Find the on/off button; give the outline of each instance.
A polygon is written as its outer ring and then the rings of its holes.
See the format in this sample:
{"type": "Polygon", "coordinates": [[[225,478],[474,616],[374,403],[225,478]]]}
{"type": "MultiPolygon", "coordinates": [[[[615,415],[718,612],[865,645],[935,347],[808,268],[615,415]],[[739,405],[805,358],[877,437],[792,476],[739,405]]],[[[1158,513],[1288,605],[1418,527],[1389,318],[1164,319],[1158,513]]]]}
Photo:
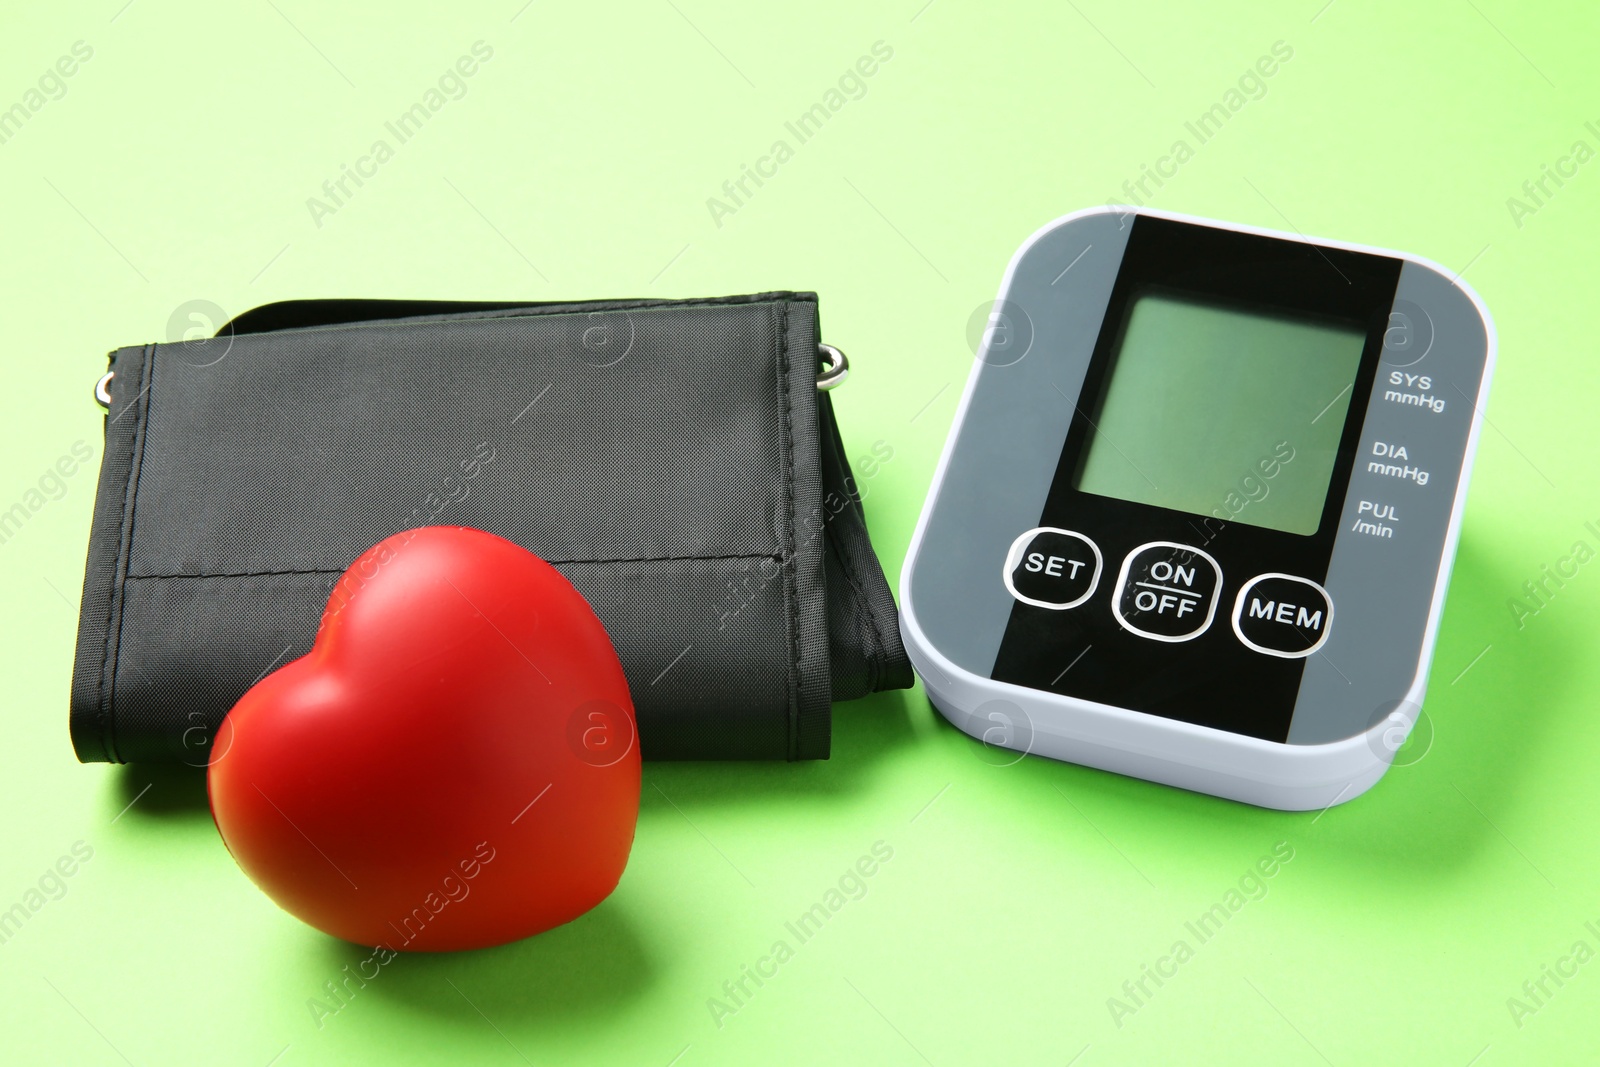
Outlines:
{"type": "Polygon", "coordinates": [[[1222,571],[1214,558],[1196,547],[1170,542],[1153,542],[1137,547],[1124,559],[1112,605],[1115,618],[1124,629],[1142,637],[1163,642],[1184,642],[1199,636],[1209,628],[1216,610],[1216,598],[1222,584],[1222,571]]]}

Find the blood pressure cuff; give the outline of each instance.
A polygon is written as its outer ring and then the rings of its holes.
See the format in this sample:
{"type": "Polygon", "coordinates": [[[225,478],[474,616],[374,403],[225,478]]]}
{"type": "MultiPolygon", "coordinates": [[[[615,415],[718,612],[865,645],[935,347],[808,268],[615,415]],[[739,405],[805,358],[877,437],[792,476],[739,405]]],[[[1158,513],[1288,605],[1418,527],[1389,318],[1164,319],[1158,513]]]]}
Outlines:
{"type": "Polygon", "coordinates": [[[92,523],[71,697],[71,737],[80,761],[203,763],[225,712],[258,678],[308,650],[335,579],[364,550],[394,533],[423,525],[466,525],[504,536],[552,563],[587,599],[609,631],[630,682],[646,759],[814,759],[830,754],[831,702],[912,684],[891,594],[873,551],[827,393],[819,392],[819,328],[815,294],[782,292],[715,299],[522,304],[304,300],[255,308],[204,341],[122,348],[111,355],[104,453],[92,523]]]}

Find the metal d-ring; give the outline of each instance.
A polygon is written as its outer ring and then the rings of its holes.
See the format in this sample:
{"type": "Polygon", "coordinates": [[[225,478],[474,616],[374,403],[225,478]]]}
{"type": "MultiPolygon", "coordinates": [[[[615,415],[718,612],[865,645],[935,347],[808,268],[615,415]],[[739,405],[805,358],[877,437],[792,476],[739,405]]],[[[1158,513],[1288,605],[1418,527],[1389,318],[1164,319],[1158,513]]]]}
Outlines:
{"type": "Polygon", "coordinates": [[[825,362],[817,377],[817,387],[819,391],[829,391],[843,382],[849,374],[849,363],[845,354],[837,347],[819,342],[818,349],[825,362]]]}
{"type": "Polygon", "coordinates": [[[109,391],[110,385],[115,375],[115,371],[109,371],[96,382],[94,389],[94,399],[102,406],[108,409],[112,402],[112,398],[109,391]]]}

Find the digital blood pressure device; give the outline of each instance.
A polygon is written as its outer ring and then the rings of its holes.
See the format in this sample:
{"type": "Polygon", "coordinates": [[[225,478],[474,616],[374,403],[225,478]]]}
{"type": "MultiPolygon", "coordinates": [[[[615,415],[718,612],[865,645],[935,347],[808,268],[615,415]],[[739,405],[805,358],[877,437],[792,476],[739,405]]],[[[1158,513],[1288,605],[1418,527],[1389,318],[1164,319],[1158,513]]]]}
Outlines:
{"type": "Polygon", "coordinates": [[[1303,811],[1351,800],[1380,779],[1420,712],[1496,344],[1489,313],[1470,289],[1436,265],[1409,255],[1151,211],[1102,208],[1071,214],[1034,233],[1010,262],[902,572],[902,631],[932,703],[958,728],[989,743],[1270,807],[1303,811]]]}

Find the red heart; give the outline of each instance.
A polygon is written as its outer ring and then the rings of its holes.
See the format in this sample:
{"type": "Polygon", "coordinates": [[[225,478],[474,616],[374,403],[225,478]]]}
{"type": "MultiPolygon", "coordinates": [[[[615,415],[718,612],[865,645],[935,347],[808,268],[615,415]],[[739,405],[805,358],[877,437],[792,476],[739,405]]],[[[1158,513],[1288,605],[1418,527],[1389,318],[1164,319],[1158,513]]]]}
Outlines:
{"type": "Polygon", "coordinates": [[[207,778],[212,813],[224,841],[245,873],[285,910],[337,938],[397,950],[444,951],[488,946],[530,936],[575,918],[605,899],[620,879],[633,839],[642,779],[634,713],[622,668],[603,627],[581,595],[550,565],[510,541],[467,527],[426,527],[391,536],[359,557],[335,585],[312,651],[259,681],[230,711],[219,732],[207,778]]]}

